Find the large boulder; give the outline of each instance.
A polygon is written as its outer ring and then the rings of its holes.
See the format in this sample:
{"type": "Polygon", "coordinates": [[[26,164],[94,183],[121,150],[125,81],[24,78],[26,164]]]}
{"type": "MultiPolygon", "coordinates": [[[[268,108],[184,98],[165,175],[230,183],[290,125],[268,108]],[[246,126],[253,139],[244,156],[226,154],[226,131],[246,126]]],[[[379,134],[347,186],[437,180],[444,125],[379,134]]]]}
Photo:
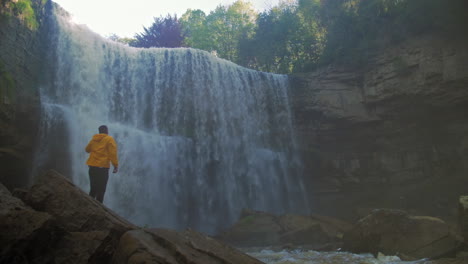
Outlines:
{"type": "Polygon", "coordinates": [[[231,227],[218,236],[218,238],[232,245],[239,247],[246,247],[265,246],[278,245],[280,242],[279,234],[282,233],[282,227],[278,224],[274,215],[262,212],[252,212],[247,214],[245,210],[238,221],[231,227]]]}
{"type": "Polygon", "coordinates": [[[118,248],[112,261],[113,264],[161,263],[170,264],[184,263],[201,264],[216,264],[220,263],[229,264],[235,264],[239,263],[246,264],[261,264],[262,262],[237,250],[223,244],[214,239],[191,230],[180,232],[164,229],[158,229],[144,230],[140,229],[127,232],[122,237],[118,248]]]}
{"type": "Polygon", "coordinates": [[[54,217],[57,221],[58,226],[67,231],[67,235],[62,238],[61,244],[63,249],[57,256],[64,263],[104,263],[109,261],[113,254],[119,242],[120,238],[124,233],[137,227],[119,216],[103,205],[92,198],[76,186],[69,180],[55,171],[51,170],[38,178],[35,184],[25,193],[21,191],[20,195],[24,202],[39,212],[44,212],[54,217]]]}
{"type": "Polygon", "coordinates": [[[27,206],[19,199],[12,196],[10,192],[0,183],[0,263],[48,263],[49,259],[45,256],[50,255],[52,249],[62,237],[64,231],[57,226],[55,220],[50,214],[42,212],[38,212],[27,206]]]}
{"type": "Polygon", "coordinates": [[[467,244],[468,240],[468,196],[460,196],[459,199],[459,214],[458,212],[459,218],[459,223],[461,234],[464,239],[465,244],[467,244]]]}
{"type": "Polygon", "coordinates": [[[386,209],[379,209],[373,211],[370,215],[360,220],[350,231],[345,233],[344,240],[344,249],[352,252],[359,253],[367,252],[375,254],[380,252],[386,255],[398,255],[406,259],[435,258],[454,253],[461,243],[450,231],[448,225],[440,219],[427,216],[412,216],[403,211],[386,209]]]}
{"type": "Polygon", "coordinates": [[[344,232],[350,229],[351,225],[341,220],[329,217],[315,215],[307,216],[287,214],[279,216],[263,212],[244,210],[239,221],[219,236],[220,239],[235,246],[242,247],[282,246],[307,246],[318,250],[332,244],[336,244],[340,242],[344,232]]]}
{"type": "Polygon", "coordinates": [[[256,264],[261,262],[235,249],[204,235],[190,230],[183,232],[162,229],[142,230],[117,215],[82,191],[69,180],[55,171],[50,171],[38,178],[35,184],[28,190],[16,190],[13,197],[4,186],[0,185],[0,263],[35,263],[39,264],[52,263],[82,264],[91,263],[204,263],[233,263],[256,264]]]}

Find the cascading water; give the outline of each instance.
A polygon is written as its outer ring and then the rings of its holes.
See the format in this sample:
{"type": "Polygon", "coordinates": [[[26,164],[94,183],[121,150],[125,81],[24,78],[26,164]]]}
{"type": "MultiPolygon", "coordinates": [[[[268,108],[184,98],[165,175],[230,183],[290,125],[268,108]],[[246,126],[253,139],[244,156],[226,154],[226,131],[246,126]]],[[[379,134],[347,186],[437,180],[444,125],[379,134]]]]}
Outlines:
{"type": "Polygon", "coordinates": [[[87,172],[85,146],[101,124],[106,124],[119,146],[120,172],[110,176],[104,203],[119,214],[139,225],[156,226],[180,229],[190,227],[209,233],[214,233],[234,222],[243,208],[266,211],[274,213],[295,212],[307,213],[307,207],[299,174],[301,166],[296,154],[287,94],[288,76],[264,73],[246,69],[199,50],[189,49],[136,49],[106,40],[84,27],[70,23],[68,15],[58,7],[54,7],[48,24],[51,47],[41,95],[43,105],[42,136],[38,159],[38,167],[51,166],[58,158],[54,153],[59,149],[61,166],[70,173],[73,181],[85,191],[89,190],[87,172]]]}

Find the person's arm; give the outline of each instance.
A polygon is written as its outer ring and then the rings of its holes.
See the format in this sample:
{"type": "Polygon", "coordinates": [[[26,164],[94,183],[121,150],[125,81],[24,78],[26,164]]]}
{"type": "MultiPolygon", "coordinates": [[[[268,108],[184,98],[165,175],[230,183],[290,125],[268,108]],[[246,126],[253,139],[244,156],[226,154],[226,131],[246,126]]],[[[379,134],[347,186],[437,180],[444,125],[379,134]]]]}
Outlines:
{"type": "Polygon", "coordinates": [[[118,158],[117,149],[117,145],[114,139],[112,137],[109,141],[108,148],[109,158],[111,162],[114,167],[113,173],[117,173],[118,171],[118,158]]]}
{"type": "Polygon", "coordinates": [[[86,152],[89,153],[92,151],[92,139],[88,144],[85,149],[86,152]]]}

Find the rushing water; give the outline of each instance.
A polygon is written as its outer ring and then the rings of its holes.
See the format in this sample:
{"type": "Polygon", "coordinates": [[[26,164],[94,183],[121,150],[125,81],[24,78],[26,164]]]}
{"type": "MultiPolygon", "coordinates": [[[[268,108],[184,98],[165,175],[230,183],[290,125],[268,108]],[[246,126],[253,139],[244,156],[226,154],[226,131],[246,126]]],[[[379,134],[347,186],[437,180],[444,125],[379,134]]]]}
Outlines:
{"type": "Polygon", "coordinates": [[[292,250],[274,251],[265,249],[265,250],[246,252],[250,255],[268,264],[344,264],[342,263],[351,264],[412,264],[425,263],[426,259],[415,261],[403,261],[396,256],[386,256],[379,254],[379,256],[375,257],[371,254],[354,254],[346,252],[320,252],[308,250],[292,250]]]}
{"type": "Polygon", "coordinates": [[[119,147],[120,172],[110,176],[104,203],[121,215],[139,225],[179,228],[191,227],[211,234],[233,223],[243,208],[247,208],[275,213],[296,212],[307,213],[300,173],[301,165],[296,153],[288,97],[288,76],[264,73],[243,68],[199,50],[189,49],[136,49],[106,40],[84,27],[71,23],[67,13],[55,6],[47,22],[50,47],[41,91],[42,113],[41,143],[38,150],[37,163],[38,169],[55,168],[68,175],[85,191],[89,191],[85,147],[101,123],[108,125],[110,135],[116,139],[119,147]]]}

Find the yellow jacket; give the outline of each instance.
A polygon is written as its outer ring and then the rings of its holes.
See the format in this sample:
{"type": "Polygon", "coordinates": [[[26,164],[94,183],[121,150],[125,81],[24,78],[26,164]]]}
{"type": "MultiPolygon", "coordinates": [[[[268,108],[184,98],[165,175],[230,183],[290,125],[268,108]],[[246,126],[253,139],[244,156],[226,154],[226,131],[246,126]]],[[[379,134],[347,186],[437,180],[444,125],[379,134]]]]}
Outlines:
{"type": "Polygon", "coordinates": [[[93,137],[86,147],[85,149],[87,153],[91,153],[86,163],[87,165],[95,167],[99,167],[110,168],[110,161],[114,167],[118,167],[117,145],[114,139],[110,136],[106,134],[97,134],[93,136],[93,137]]]}

